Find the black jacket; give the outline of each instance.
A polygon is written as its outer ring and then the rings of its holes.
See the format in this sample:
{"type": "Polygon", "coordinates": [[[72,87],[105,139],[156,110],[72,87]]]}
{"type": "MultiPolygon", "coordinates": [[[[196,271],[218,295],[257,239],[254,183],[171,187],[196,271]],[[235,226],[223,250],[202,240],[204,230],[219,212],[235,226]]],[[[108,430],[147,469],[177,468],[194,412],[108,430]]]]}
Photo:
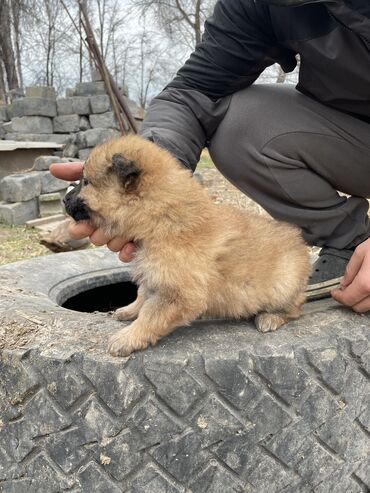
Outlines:
{"type": "Polygon", "coordinates": [[[276,62],[288,73],[296,67],[296,54],[300,55],[298,90],[320,102],[370,123],[370,0],[218,0],[213,15],[206,21],[203,39],[171,83],[152,101],[142,127],[141,134],[169,150],[185,165],[194,169],[202,149],[210,138],[227,110],[231,94],[252,84],[265,68],[276,62]]]}

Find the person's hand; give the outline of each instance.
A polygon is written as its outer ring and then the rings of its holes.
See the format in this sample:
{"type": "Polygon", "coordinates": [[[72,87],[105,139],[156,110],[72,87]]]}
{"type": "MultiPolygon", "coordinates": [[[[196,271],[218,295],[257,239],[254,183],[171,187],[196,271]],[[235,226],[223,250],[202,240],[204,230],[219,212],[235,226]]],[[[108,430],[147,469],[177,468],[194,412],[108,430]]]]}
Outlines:
{"type": "MultiPolygon", "coordinates": [[[[69,230],[70,237],[74,239],[81,239],[89,236],[92,243],[97,246],[101,246],[106,245],[111,251],[118,252],[120,260],[124,262],[130,262],[136,249],[135,244],[121,237],[110,238],[105,235],[102,229],[95,229],[90,223],[85,221],[70,223],[69,230]]],[[[82,178],[84,162],[73,162],[71,163],[55,163],[50,165],[49,169],[52,175],[60,179],[63,179],[67,181],[75,181],[82,178]]]]}
{"type": "Polygon", "coordinates": [[[347,266],[345,274],[341,284],[340,289],[336,289],[331,292],[333,298],[340,303],[350,307],[356,312],[363,313],[370,310],[370,238],[359,245],[355,250],[347,266]]]}

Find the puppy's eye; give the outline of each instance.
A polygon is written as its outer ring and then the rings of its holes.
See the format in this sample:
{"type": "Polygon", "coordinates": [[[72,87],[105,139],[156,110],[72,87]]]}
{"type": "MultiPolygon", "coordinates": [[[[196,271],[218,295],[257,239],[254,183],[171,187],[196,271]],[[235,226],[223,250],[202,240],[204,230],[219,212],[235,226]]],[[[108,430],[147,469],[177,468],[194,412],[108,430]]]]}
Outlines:
{"type": "Polygon", "coordinates": [[[83,186],[87,186],[89,184],[89,180],[87,178],[83,178],[82,181],[83,186]]]}

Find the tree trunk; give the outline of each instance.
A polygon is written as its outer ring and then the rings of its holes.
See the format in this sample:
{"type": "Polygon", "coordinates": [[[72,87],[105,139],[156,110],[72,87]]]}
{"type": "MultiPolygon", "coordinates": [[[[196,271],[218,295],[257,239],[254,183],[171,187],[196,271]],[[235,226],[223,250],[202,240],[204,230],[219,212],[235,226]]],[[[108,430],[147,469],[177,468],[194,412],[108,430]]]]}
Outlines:
{"type": "Polygon", "coordinates": [[[201,29],[201,14],[200,10],[201,6],[201,0],[197,0],[196,4],[195,15],[194,29],[195,31],[195,40],[196,44],[200,43],[202,34],[201,29]]]}
{"type": "Polygon", "coordinates": [[[12,13],[12,23],[14,35],[15,48],[16,52],[16,64],[20,87],[23,88],[23,76],[21,62],[21,56],[20,33],[20,23],[21,9],[21,5],[20,1],[13,0],[11,3],[12,13]]]}
{"type": "Polygon", "coordinates": [[[16,68],[16,61],[13,48],[11,34],[11,26],[10,24],[11,18],[8,0],[2,0],[0,3],[0,50],[1,48],[3,62],[6,74],[6,78],[8,90],[19,88],[19,83],[16,68]]]}
{"type": "Polygon", "coordinates": [[[2,61],[2,57],[0,55],[0,103],[5,102],[6,102],[6,94],[5,79],[5,75],[2,61]]]}

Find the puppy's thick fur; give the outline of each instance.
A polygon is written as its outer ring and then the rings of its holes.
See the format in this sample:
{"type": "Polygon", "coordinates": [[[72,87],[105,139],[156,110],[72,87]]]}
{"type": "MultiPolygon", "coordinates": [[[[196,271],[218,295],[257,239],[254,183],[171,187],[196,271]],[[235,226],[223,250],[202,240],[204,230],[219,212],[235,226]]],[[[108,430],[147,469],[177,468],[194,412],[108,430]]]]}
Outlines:
{"type": "Polygon", "coordinates": [[[168,152],[137,136],[128,136],[108,141],[93,150],[85,165],[83,185],[75,194],[79,205],[69,207],[71,216],[75,207],[96,225],[103,228],[109,236],[120,236],[136,242],[138,248],[133,263],[134,280],[139,286],[137,300],[133,303],[116,311],[116,318],[120,320],[135,320],[112,337],[109,343],[110,354],[125,356],[136,350],[152,345],[178,327],[189,323],[201,315],[239,319],[256,315],[256,327],[263,332],[272,331],[299,315],[310,267],[307,249],[297,228],[257,215],[251,215],[224,205],[215,205],[188,171],[182,168],[168,152]]]}

